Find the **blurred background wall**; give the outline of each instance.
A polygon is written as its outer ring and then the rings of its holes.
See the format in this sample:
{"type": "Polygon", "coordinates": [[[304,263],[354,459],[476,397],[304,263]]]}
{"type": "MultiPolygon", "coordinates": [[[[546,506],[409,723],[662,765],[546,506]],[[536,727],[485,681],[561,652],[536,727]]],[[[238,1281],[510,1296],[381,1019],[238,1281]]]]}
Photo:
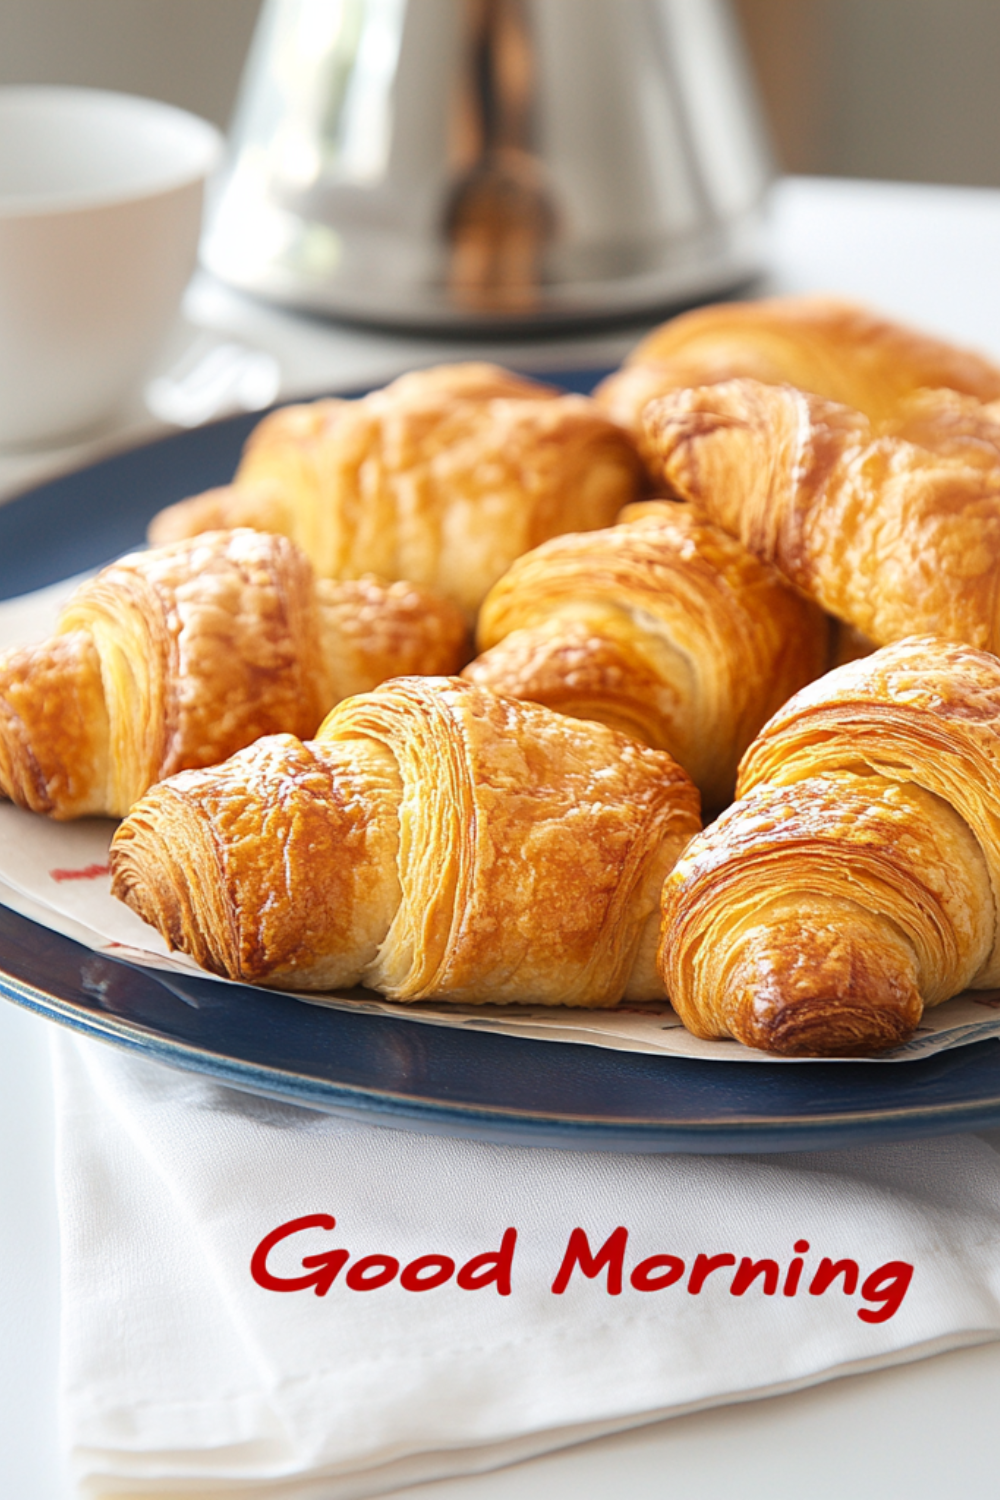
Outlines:
{"type": "Polygon", "coordinates": [[[736,6],[755,65],[779,161],[788,171],[1000,186],[1000,0],[737,0],[736,6]]]}
{"type": "MultiPolygon", "coordinates": [[[[758,77],[779,163],[789,171],[1000,186],[1000,0],[734,0],[758,77]]],[[[0,83],[41,82],[87,84],[146,94],[169,100],[226,125],[261,0],[0,0],[0,83]]]]}
{"type": "Polygon", "coordinates": [[[73,84],[109,88],[160,98],[188,109],[223,126],[227,124],[261,0],[0,0],[0,84],[33,83],[73,84]]]}

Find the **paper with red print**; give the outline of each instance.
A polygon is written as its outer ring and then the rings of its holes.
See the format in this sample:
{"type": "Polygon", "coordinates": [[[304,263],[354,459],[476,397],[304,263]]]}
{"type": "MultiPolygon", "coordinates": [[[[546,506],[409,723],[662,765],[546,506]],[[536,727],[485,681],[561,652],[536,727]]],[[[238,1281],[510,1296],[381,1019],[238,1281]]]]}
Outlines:
{"type": "MultiPolygon", "coordinates": [[[[0,902],[99,952],[145,966],[204,975],[185,955],[169,953],[160,935],[109,894],[108,851],[115,824],[108,820],[88,819],[73,823],[57,823],[0,802],[0,902]]],[[[296,997],[305,1003],[380,1012],[426,1024],[474,1028],[533,1038],[591,1045],[630,1051],[723,1061],[764,1061],[796,1065],[809,1059],[773,1059],[730,1040],[703,1041],[687,1032],[667,1003],[595,1011],[558,1010],[527,1004],[514,1007],[401,1005],[364,990],[296,997]]],[[[1000,991],[970,991],[927,1013],[913,1040],[871,1062],[899,1062],[1000,1035],[1000,991]]],[[[0,647],[39,638],[49,630],[70,586],[63,584],[0,605],[0,647]]]]}

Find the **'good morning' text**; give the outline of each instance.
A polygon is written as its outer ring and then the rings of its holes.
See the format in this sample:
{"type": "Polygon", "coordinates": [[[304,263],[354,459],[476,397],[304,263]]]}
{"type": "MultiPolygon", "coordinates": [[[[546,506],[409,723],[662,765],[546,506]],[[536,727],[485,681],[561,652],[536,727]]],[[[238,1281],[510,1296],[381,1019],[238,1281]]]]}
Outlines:
{"type": "MultiPolygon", "coordinates": [[[[804,1238],[794,1241],[792,1257],[753,1257],[729,1251],[701,1251],[685,1258],[672,1253],[658,1253],[637,1259],[629,1256],[629,1229],[620,1225],[596,1248],[584,1228],[573,1227],[549,1290],[557,1296],[589,1281],[613,1297],[629,1290],[645,1294],[670,1290],[695,1296],[725,1292],[734,1297],[816,1297],[832,1293],[862,1300],[856,1315],[866,1323],[883,1323],[897,1314],[910,1285],[915,1267],[904,1260],[889,1260],[864,1273],[856,1258],[820,1256],[804,1238]]],[[[301,1275],[279,1274],[270,1259],[272,1253],[307,1231],[331,1231],[337,1226],[333,1215],[313,1214],[290,1220],[265,1235],[253,1252],[249,1269],[256,1284],[271,1292],[312,1291],[324,1297],[336,1283],[348,1292],[371,1292],[394,1284],[407,1293],[431,1292],[448,1284],[467,1292],[491,1289],[505,1297],[514,1290],[514,1262],[518,1233],[513,1226],[504,1231],[499,1247],[473,1256],[462,1263],[444,1253],[428,1253],[405,1262],[390,1254],[369,1254],[353,1259],[348,1248],[331,1248],[300,1256],[301,1275]]]]}

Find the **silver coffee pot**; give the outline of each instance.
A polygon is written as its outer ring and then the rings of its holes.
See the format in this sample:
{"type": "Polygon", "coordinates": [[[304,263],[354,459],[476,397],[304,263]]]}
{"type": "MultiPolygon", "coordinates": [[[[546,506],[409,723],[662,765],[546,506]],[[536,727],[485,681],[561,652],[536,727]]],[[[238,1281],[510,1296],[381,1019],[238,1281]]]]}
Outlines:
{"type": "Polygon", "coordinates": [[[266,0],[248,62],[231,138],[230,164],[215,197],[202,253],[206,266],[224,281],[267,298],[344,318],[416,329],[542,328],[639,314],[725,291],[761,269],[761,209],[770,173],[769,155],[740,41],[725,0],[266,0]]]}

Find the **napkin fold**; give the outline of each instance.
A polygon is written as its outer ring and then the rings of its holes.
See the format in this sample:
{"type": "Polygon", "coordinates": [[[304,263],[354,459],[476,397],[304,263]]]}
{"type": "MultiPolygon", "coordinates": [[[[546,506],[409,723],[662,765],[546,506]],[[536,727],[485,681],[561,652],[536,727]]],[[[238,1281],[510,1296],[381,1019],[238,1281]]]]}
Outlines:
{"type": "Polygon", "coordinates": [[[370,1126],[257,1098],[61,1032],[54,1037],[58,1125],[58,1183],[63,1252],[62,1416],[74,1475],[82,1496],[263,1496],[283,1500],[356,1500],[431,1478],[485,1469],[581,1439],[704,1407],[772,1394],[1000,1336],[1000,1154],[986,1137],[965,1136],[800,1155],[714,1157],[590,1154],[494,1145],[370,1126]]]}

